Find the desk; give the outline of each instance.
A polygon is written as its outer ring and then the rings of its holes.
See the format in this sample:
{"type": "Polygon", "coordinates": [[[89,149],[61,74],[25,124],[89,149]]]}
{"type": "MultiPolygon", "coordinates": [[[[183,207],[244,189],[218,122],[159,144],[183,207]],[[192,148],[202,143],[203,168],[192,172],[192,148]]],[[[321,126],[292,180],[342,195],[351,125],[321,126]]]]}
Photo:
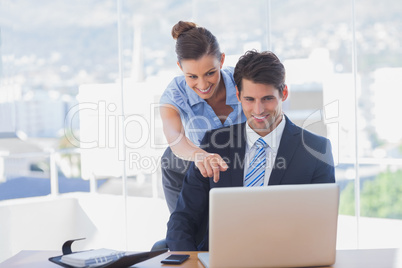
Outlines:
{"type": "MultiPolygon", "coordinates": [[[[329,266],[333,268],[402,268],[402,249],[363,249],[361,250],[338,250],[335,265],[329,266]]],[[[21,252],[0,264],[0,268],[60,268],[60,266],[48,261],[49,256],[50,257],[61,255],[61,251],[21,251],[21,252]]],[[[199,252],[167,252],[144,262],[131,266],[137,268],[172,267],[197,268],[203,268],[203,265],[198,261],[197,254],[199,252]],[[190,258],[181,265],[163,265],[159,262],[171,253],[190,254],[190,258]]]]}

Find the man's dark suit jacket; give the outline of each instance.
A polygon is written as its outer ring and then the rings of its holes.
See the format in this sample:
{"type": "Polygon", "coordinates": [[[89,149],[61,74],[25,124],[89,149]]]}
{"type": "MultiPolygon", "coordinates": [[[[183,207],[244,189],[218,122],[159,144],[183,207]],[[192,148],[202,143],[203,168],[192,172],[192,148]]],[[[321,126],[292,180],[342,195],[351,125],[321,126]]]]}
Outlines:
{"type": "MultiPolygon", "coordinates": [[[[193,163],[185,177],[182,190],[178,200],[176,209],[172,214],[169,220],[166,241],[170,250],[175,251],[208,251],[208,230],[204,236],[202,242],[197,245],[195,237],[203,222],[208,217],[209,199],[209,192],[212,187],[243,187],[244,163],[246,145],[245,132],[245,123],[206,132],[201,146],[207,152],[219,154],[227,163],[229,167],[225,172],[220,172],[220,180],[215,184],[212,178],[204,178],[193,163]]],[[[272,172],[269,181],[269,185],[292,184],[331,183],[335,182],[334,165],[330,141],[323,137],[318,136],[295,125],[285,116],[286,122],[272,172]]]]}

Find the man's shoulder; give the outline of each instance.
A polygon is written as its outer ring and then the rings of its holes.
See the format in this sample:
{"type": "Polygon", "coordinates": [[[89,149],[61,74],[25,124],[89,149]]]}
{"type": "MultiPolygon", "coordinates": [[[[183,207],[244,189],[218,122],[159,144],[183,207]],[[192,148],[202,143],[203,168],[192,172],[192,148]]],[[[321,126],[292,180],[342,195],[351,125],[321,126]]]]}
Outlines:
{"type": "Polygon", "coordinates": [[[311,140],[326,140],[327,138],[312,132],[311,131],[296,125],[287,117],[286,116],[286,120],[287,126],[285,127],[291,130],[291,131],[295,133],[299,133],[305,138],[311,140]]]}
{"type": "Polygon", "coordinates": [[[301,130],[301,134],[304,139],[310,141],[322,141],[322,142],[327,140],[327,138],[325,137],[310,131],[304,128],[300,128],[301,130]]]}
{"type": "Polygon", "coordinates": [[[201,147],[204,149],[210,148],[214,148],[214,147],[223,149],[227,147],[241,147],[243,143],[244,137],[244,127],[245,123],[241,123],[219,128],[210,130],[206,132],[203,140],[201,143],[201,147]]]}
{"type": "Polygon", "coordinates": [[[304,128],[298,126],[293,123],[288,119],[287,122],[288,126],[287,127],[290,131],[299,135],[294,136],[299,138],[303,144],[309,145],[309,147],[315,148],[319,148],[328,143],[329,141],[327,138],[312,132],[304,128]]]}
{"type": "Polygon", "coordinates": [[[208,132],[209,135],[215,135],[213,136],[220,135],[224,136],[236,134],[238,135],[240,134],[241,136],[241,132],[238,131],[241,131],[243,128],[245,123],[237,123],[239,124],[234,124],[232,125],[219,128],[210,130],[208,132]]]}

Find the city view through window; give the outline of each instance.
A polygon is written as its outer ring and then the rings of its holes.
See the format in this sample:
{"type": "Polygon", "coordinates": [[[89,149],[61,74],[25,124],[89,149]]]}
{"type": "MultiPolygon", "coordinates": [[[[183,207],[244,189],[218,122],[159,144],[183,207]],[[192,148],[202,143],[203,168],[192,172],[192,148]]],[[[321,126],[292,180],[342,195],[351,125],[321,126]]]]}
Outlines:
{"type": "MultiPolygon", "coordinates": [[[[170,0],[163,1],[127,0],[50,1],[0,0],[0,215],[11,215],[1,220],[0,233],[12,230],[0,244],[0,249],[7,249],[0,256],[1,261],[18,249],[33,246],[14,236],[24,226],[16,222],[25,218],[9,212],[19,202],[27,201],[31,206],[45,202],[43,198],[55,198],[54,205],[64,209],[71,206],[59,197],[74,198],[79,194],[80,201],[73,205],[82,218],[72,223],[76,228],[58,239],[71,239],[67,235],[89,234],[87,245],[99,245],[111,238],[100,235],[101,230],[115,229],[115,247],[141,248],[148,233],[141,234],[140,228],[163,228],[146,242],[147,246],[164,235],[168,215],[161,184],[160,159],[167,145],[163,132],[158,108],[159,98],[170,81],[181,72],[176,64],[175,43],[171,35],[171,27],[180,20],[193,21],[211,31],[217,38],[226,57],[225,66],[234,66],[244,52],[251,49],[272,51],[284,62],[290,95],[284,104],[284,112],[297,125],[330,139],[336,166],[336,180],[341,189],[339,210],[338,247],[371,247],[376,243],[384,247],[396,247],[402,232],[402,125],[393,122],[402,112],[399,102],[402,90],[402,6],[398,1],[348,0],[332,1],[257,0],[253,1],[223,0],[188,1],[170,0]],[[116,214],[116,220],[101,224],[95,223],[102,215],[87,213],[94,198],[116,214]],[[138,223],[134,211],[145,211],[141,203],[151,199],[149,205],[161,218],[150,218],[135,228],[131,221],[138,223]]],[[[44,248],[61,246],[62,241],[55,241],[50,244],[43,243],[44,248]]]]}

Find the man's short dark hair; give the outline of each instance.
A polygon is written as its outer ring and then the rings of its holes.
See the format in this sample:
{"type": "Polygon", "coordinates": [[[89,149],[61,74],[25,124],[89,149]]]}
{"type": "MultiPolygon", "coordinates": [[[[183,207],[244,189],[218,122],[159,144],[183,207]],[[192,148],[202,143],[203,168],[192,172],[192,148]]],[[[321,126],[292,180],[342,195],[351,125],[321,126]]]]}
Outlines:
{"type": "Polygon", "coordinates": [[[242,87],[242,80],[245,79],[249,80],[255,83],[265,84],[268,85],[272,85],[279,90],[280,96],[283,96],[283,90],[285,86],[285,69],[283,65],[278,58],[273,52],[267,51],[262,52],[258,52],[254,50],[251,50],[246,52],[243,56],[241,56],[235,68],[234,73],[234,79],[238,89],[239,93],[241,93],[242,87]]]}

